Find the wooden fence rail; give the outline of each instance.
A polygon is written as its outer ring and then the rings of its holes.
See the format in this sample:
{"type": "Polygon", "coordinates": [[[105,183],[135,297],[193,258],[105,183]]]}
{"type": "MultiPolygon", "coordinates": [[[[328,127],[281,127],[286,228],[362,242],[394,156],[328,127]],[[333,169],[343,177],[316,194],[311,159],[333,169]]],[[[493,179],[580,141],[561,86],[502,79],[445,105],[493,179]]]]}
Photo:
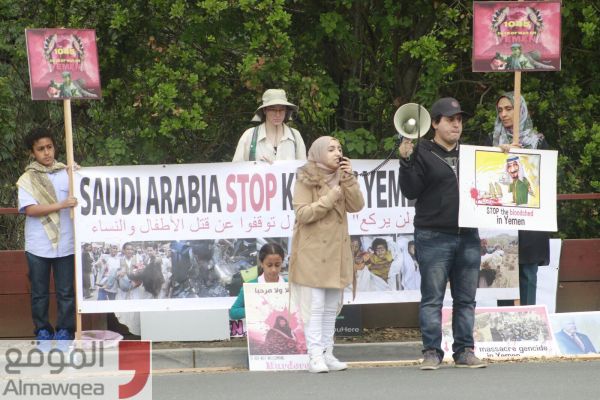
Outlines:
{"type": "MultiPolygon", "coordinates": [[[[557,292],[557,312],[592,311],[600,311],[600,238],[593,239],[569,239],[563,241],[560,260],[559,281],[557,292]]],[[[21,338],[33,336],[33,326],[31,321],[30,300],[30,285],[28,280],[26,259],[23,250],[5,250],[0,252],[0,325],[0,338],[21,338]]],[[[416,303],[401,303],[399,304],[375,304],[362,306],[363,326],[367,327],[386,326],[418,326],[418,312],[416,303]]],[[[107,325],[107,314],[83,314],[83,329],[105,329],[107,325]]],[[[600,200],[600,193],[589,193],[587,194],[566,194],[558,195],[558,200],[564,201],[581,200],[600,200]]],[[[0,208],[0,215],[18,215],[17,208],[0,208]]],[[[56,309],[54,296],[51,296],[50,319],[55,320],[56,309]]],[[[55,289],[51,287],[51,294],[55,289]]]]}

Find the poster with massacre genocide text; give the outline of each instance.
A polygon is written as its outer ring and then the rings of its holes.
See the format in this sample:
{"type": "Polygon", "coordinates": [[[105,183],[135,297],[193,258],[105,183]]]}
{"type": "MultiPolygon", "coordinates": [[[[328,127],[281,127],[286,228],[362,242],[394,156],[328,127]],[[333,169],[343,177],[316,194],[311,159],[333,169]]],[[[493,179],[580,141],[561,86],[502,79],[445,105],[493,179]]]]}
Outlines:
{"type": "Polygon", "coordinates": [[[473,13],[473,47],[472,68],[474,72],[523,71],[559,71],[561,67],[561,26],[560,1],[475,1],[473,13]]]}
{"type": "Polygon", "coordinates": [[[26,36],[32,100],[55,100],[76,98],[85,99],[100,99],[101,91],[95,30],[86,29],[26,29],[26,36]]]}
{"type": "Polygon", "coordinates": [[[460,194],[459,225],[463,227],[483,227],[491,229],[509,229],[543,231],[557,231],[556,200],[556,184],[557,152],[548,150],[521,150],[504,153],[497,148],[462,145],[460,149],[461,166],[460,171],[460,194]]]}
{"type": "MultiPolygon", "coordinates": [[[[519,307],[477,307],[475,311],[474,335],[475,347],[475,353],[478,357],[488,359],[517,359],[522,358],[552,356],[556,354],[557,348],[551,330],[547,311],[545,306],[523,306],[519,307]]],[[[442,348],[445,353],[445,359],[451,360],[453,339],[452,334],[452,309],[445,306],[442,310],[442,348]]]]}
{"type": "MultiPolygon", "coordinates": [[[[82,168],[76,172],[75,193],[78,199],[75,220],[79,307],[81,312],[149,311],[229,308],[245,282],[257,277],[257,252],[267,242],[277,242],[287,251],[282,273],[286,278],[294,220],[292,197],[296,171],[303,161],[280,161],[270,165],[266,163],[217,163],[174,165],[101,167],[82,168]]],[[[375,173],[358,176],[366,207],[358,213],[348,215],[351,244],[357,276],[357,296],[353,302],[350,288],[344,295],[344,303],[374,303],[420,301],[420,272],[414,251],[413,234],[414,206],[400,193],[397,163],[391,163],[375,173]]],[[[506,299],[518,298],[517,240],[516,231],[482,231],[482,274],[478,296],[506,299]]],[[[379,164],[379,160],[353,160],[353,167],[357,173],[369,171],[379,164]]]]}

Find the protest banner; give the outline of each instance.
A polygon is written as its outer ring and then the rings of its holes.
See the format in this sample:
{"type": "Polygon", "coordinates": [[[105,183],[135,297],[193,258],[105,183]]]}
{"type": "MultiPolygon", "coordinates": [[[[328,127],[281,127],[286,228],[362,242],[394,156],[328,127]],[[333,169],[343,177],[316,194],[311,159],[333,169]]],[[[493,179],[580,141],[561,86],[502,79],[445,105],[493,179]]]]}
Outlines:
{"type": "Polygon", "coordinates": [[[505,1],[474,1],[473,6],[473,45],[472,68],[474,72],[522,71],[559,71],[561,67],[561,28],[560,1],[529,1],[525,2],[505,1]]]}
{"type": "MultiPolygon", "coordinates": [[[[545,306],[522,306],[520,307],[479,307],[475,309],[474,339],[475,343],[475,353],[477,357],[485,359],[517,359],[531,357],[553,356],[556,352],[556,345],[553,338],[549,323],[548,315],[545,306]]],[[[445,360],[452,360],[452,308],[444,307],[442,311],[442,348],[445,353],[445,360]]]]}
{"type": "Polygon", "coordinates": [[[464,227],[545,231],[557,231],[556,200],[556,184],[557,152],[546,150],[531,150],[523,149],[505,154],[497,148],[489,147],[461,145],[460,150],[461,165],[459,181],[460,189],[459,226],[464,227]]]}
{"type": "Polygon", "coordinates": [[[306,370],[308,366],[308,358],[302,320],[297,309],[289,305],[290,296],[288,283],[253,283],[244,285],[247,331],[249,362],[249,370],[254,371],[297,370],[306,370]]]}
{"type": "MultiPolygon", "coordinates": [[[[294,222],[292,199],[296,169],[304,163],[300,161],[281,161],[271,165],[264,163],[212,163],[202,164],[81,168],[77,173],[76,195],[80,201],[76,211],[76,253],[81,277],[77,280],[80,312],[151,311],[229,308],[249,275],[256,274],[256,253],[266,242],[278,242],[289,255],[294,222]]],[[[358,177],[365,201],[365,209],[348,216],[353,252],[358,273],[357,297],[353,300],[349,289],[344,296],[345,304],[420,301],[420,276],[412,247],[414,207],[400,192],[397,166],[388,165],[375,173],[358,177]],[[373,249],[373,244],[388,249],[379,257],[373,249]]],[[[507,279],[497,279],[479,292],[494,298],[513,299],[518,297],[518,286],[514,277],[516,261],[508,255],[513,251],[506,247],[507,257],[494,267],[507,279]]],[[[353,160],[355,170],[360,173],[371,170],[378,164],[378,160],[353,160]]],[[[500,240],[497,244],[514,247],[516,237],[509,240],[500,240]]],[[[283,276],[287,276],[287,256],[282,271],[283,276]]]]}

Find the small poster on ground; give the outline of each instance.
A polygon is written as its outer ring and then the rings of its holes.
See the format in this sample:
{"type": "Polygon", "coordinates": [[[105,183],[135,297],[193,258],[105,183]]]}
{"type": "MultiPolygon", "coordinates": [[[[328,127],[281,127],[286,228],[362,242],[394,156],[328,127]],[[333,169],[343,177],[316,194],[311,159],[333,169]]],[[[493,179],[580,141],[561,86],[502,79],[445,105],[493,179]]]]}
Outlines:
{"type": "Polygon", "coordinates": [[[472,68],[474,72],[529,71],[559,71],[561,67],[561,26],[560,1],[529,1],[525,2],[505,1],[475,1],[473,12],[473,51],[472,68]]]}
{"type": "Polygon", "coordinates": [[[548,150],[532,150],[522,149],[505,153],[493,147],[460,145],[461,168],[459,173],[460,189],[459,226],[466,227],[544,231],[557,231],[556,196],[557,151],[548,150]]]}
{"type": "Polygon", "coordinates": [[[101,95],[101,90],[95,30],[87,29],[26,29],[26,38],[32,100],[58,100],[75,98],[84,99],[99,99],[101,95]]]}
{"type": "Polygon", "coordinates": [[[308,358],[304,333],[300,315],[298,311],[289,307],[289,287],[287,283],[245,283],[244,285],[249,363],[249,370],[254,371],[303,370],[308,369],[308,358]]]}
{"type": "MultiPolygon", "coordinates": [[[[481,359],[519,359],[523,358],[553,356],[556,352],[556,347],[550,327],[546,306],[521,306],[519,307],[488,307],[476,308],[474,329],[475,353],[481,359]]],[[[452,331],[452,308],[444,307],[442,311],[442,348],[445,353],[445,359],[452,360],[452,346],[453,342],[452,331]]]]}
{"type": "Polygon", "coordinates": [[[600,354],[600,311],[586,312],[562,313],[550,314],[550,320],[558,348],[561,355],[596,355],[600,354]]]}

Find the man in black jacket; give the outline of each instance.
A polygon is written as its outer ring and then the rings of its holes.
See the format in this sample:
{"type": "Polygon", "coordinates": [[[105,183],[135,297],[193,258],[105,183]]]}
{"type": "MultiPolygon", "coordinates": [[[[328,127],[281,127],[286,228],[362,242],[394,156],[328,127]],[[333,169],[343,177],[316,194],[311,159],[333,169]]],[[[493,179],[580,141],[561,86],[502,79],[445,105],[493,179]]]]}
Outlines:
{"type": "Polygon", "coordinates": [[[431,108],[432,126],[436,134],[431,141],[423,140],[415,147],[410,140],[404,139],[399,148],[400,158],[400,185],[403,195],[410,199],[416,199],[415,206],[416,215],[414,220],[416,256],[420,267],[421,284],[420,324],[422,335],[424,360],[420,368],[424,370],[438,369],[444,354],[441,345],[442,337],[441,312],[446,286],[449,280],[453,303],[452,323],[453,333],[453,356],[456,367],[479,368],[487,366],[474,355],[474,341],[473,336],[475,300],[480,264],[480,242],[478,230],[474,228],[459,228],[458,223],[459,197],[458,175],[459,161],[459,141],[462,131],[463,112],[455,98],[442,98],[435,102],[431,108]]]}

